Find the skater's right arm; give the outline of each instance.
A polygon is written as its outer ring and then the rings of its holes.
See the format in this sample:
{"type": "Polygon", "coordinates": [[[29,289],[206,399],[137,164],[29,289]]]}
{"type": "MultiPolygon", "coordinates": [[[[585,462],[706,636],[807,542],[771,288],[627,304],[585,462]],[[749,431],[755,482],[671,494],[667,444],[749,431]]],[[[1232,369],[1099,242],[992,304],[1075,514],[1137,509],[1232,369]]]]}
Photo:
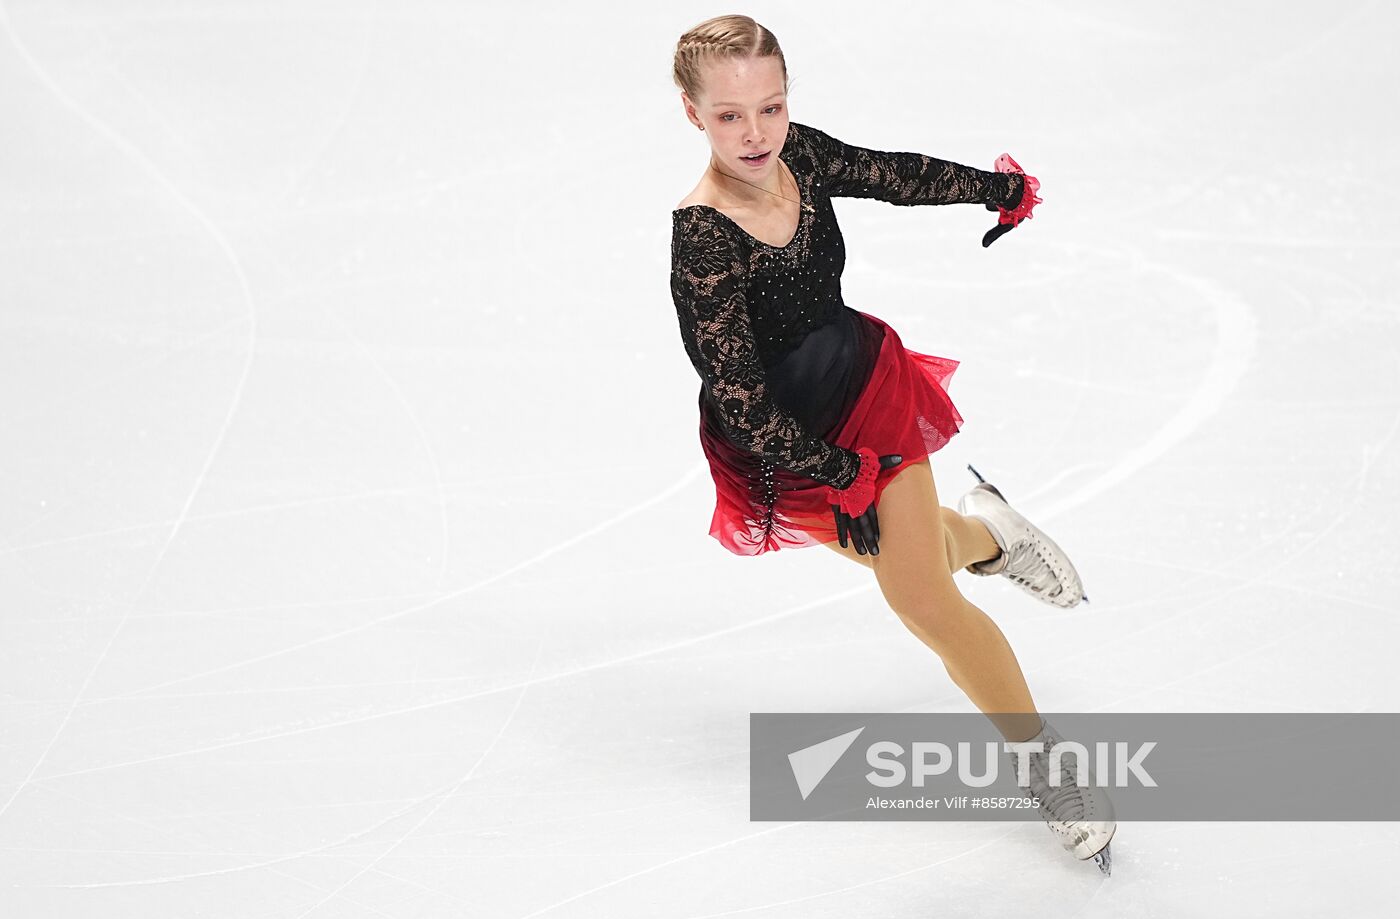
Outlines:
{"type": "Polygon", "coordinates": [[[854,482],[860,467],[860,457],[855,451],[838,447],[810,434],[801,423],[774,403],[766,383],[747,306],[747,258],[730,230],[702,208],[687,208],[679,212],[672,240],[671,288],[685,349],[716,407],[727,436],[741,448],[821,483],[843,490],[854,482]]]}

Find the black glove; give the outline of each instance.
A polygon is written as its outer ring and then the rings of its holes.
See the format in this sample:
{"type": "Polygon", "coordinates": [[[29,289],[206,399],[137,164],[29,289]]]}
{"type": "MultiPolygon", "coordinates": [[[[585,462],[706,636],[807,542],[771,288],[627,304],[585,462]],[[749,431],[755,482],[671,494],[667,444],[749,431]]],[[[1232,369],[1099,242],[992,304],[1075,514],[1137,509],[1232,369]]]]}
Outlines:
{"type": "MultiPolygon", "coordinates": [[[[871,501],[869,507],[859,517],[854,518],[840,510],[840,506],[835,504],[831,505],[835,518],[839,542],[842,548],[846,548],[848,535],[854,544],[858,554],[878,555],[879,530],[875,502],[871,501]]],[[[888,469],[897,466],[902,462],[902,456],[897,454],[879,456],[880,469],[888,469]]]]}
{"type": "MultiPolygon", "coordinates": [[[[1010,200],[1001,203],[1000,208],[997,203],[987,202],[984,207],[989,211],[997,212],[1002,208],[1009,210],[1015,210],[1020,204],[1026,189],[1026,183],[1023,177],[1019,184],[1019,190],[1013,190],[1010,196],[1010,200]]],[[[984,235],[982,242],[984,248],[989,246],[1004,234],[1015,228],[1015,224],[1007,223],[999,223],[984,235]]]]}

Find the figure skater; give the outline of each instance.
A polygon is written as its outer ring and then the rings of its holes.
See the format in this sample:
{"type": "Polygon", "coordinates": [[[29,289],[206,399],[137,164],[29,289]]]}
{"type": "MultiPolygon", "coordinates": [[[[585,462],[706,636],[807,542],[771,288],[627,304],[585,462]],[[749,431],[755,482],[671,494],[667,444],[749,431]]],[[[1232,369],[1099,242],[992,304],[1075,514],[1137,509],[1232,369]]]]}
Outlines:
{"type": "MultiPolygon", "coordinates": [[[[1002,575],[1039,600],[1066,609],[1085,599],[1078,572],[1063,551],[969,466],[978,483],[960,499],[957,511],[940,505],[928,457],[958,432],[963,420],[944,389],[959,362],[907,349],[894,329],[876,316],[844,305],[840,283],[846,252],[831,198],[863,196],[902,206],[979,203],[1000,215],[983,248],[1030,217],[1040,183],[1004,153],[989,172],[915,153],[877,151],[846,144],[817,128],[789,119],[785,58],[773,33],[745,15],[727,15],[704,21],[681,36],[672,73],[689,122],[709,139],[709,164],[698,183],[673,212],[671,287],[685,351],[699,376],[700,441],[717,489],[710,535],[740,556],[821,544],[872,570],[886,601],[908,628],[940,657],[950,677],[1009,741],[1035,743],[1041,752],[1062,739],[1037,711],[1016,657],[997,624],[959,592],[952,574],[1002,575]]],[[[1108,872],[1115,819],[1105,792],[1092,785],[1047,786],[1046,752],[1012,753],[1013,765],[1027,755],[1031,794],[1040,797],[1040,812],[1067,850],[1108,872]]]]}

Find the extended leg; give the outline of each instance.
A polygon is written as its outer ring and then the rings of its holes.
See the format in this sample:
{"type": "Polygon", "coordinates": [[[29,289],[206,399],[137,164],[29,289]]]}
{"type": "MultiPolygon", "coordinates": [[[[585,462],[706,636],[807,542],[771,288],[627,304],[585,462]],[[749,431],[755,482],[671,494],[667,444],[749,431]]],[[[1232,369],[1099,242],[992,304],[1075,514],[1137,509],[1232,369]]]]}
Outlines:
{"type": "Polygon", "coordinates": [[[930,466],[927,460],[906,466],[884,490],[878,508],[881,534],[878,555],[868,557],[884,597],[911,632],[938,654],[951,678],[996,725],[1007,740],[1022,741],[1040,731],[1040,720],[1016,657],[1000,628],[981,610],[961,595],[954,582],[953,571],[964,563],[961,558],[950,559],[943,526],[929,526],[929,521],[942,517],[930,466]]]}

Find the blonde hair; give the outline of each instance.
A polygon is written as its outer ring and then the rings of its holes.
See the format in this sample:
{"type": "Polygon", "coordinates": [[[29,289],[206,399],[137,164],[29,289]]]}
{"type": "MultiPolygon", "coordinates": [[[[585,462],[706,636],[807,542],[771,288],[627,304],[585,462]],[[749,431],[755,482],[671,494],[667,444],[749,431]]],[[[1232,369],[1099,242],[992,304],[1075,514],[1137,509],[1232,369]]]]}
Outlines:
{"type": "Polygon", "coordinates": [[[694,100],[701,98],[701,70],[703,62],[719,59],[762,57],[777,57],[782,68],[785,93],[790,87],[784,56],[775,36],[766,28],[747,15],[731,14],[714,17],[698,24],[687,31],[678,40],[673,63],[673,82],[694,100]]]}

